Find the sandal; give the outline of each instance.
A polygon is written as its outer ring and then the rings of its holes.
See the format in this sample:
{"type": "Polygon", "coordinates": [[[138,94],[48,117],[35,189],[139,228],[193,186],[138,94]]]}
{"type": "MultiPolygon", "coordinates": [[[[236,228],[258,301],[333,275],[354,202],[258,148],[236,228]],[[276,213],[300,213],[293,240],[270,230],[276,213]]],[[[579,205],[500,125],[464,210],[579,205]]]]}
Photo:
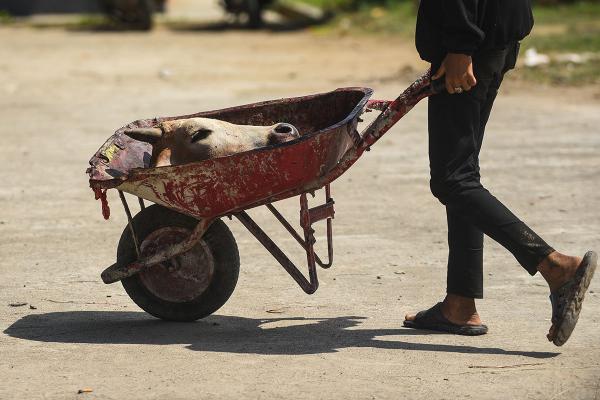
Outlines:
{"type": "Polygon", "coordinates": [[[548,340],[553,342],[557,346],[561,346],[568,340],[574,329],[578,320],[585,294],[589,286],[597,265],[597,254],[592,251],[588,251],[585,255],[573,278],[554,292],[550,294],[550,299],[552,306],[552,319],[553,335],[548,334],[548,340]]]}
{"type": "Polygon", "coordinates": [[[441,302],[427,310],[418,312],[413,321],[404,320],[404,327],[450,333],[459,335],[474,336],[482,335],[487,333],[488,329],[486,325],[461,325],[450,322],[443,314],[441,308],[442,304],[441,302]]]}

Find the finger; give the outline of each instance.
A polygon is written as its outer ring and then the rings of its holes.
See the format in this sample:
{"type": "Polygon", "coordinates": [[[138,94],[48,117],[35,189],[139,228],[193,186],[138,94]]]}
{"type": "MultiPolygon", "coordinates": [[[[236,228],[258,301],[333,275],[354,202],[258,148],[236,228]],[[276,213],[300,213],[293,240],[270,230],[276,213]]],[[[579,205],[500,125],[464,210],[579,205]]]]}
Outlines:
{"type": "Polygon", "coordinates": [[[469,84],[468,79],[467,81],[466,79],[462,81],[460,85],[464,91],[469,91],[472,87],[473,86],[469,84]]]}
{"type": "Polygon", "coordinates": [[[470,89],[471,85],[468,83],[467,78],[467,74],[465,73],[463,74],[458,76],[453,80],[451,80],[455,88],[460,88],[464,90],[466,90],[470,89]]]}
{"type": "Polygon", "coordinates": [[[466,78],[466,82],[472,87],[476,85],[477,83],[477,81],[474,75],[468,74],[466,78]]]}
{"type": "Polygon", "coordinates": [[[434,80],[439,78],[445,74],[445,68],[444,64],[442,64],[437,71],[432,77],[434,80]]]}
{"type": "Polygon", "coordinates": [[[415,319],[415,315],[411,314],[406,314],[405,316],[405,320],[408,321],[414,321],[415,319]]]}
{"type": "Polygon", "coordinates": [[[445,82],[446,84],[446,89],[449,94],[453,94],[455,93],[454,89],[455,87],[447,78],[445,82]]]}
{"type": "Polygon", "coordinates": [[[462,90],[456,90],[458,89],[462,89],[462,83],[460,79],[453,78],[455,79],[448,79],[449,85],[450,85],[452,90],[451,93],[454,94],[459,92],[462,90]]]}
{"type": "Polygon", "coordinates": [[[468,69],[467,72],[467,81],[471,87],[475,86],[477,83],[476,77],[475,76],[473,70],[472,64],[471,64],[468,69]]]}

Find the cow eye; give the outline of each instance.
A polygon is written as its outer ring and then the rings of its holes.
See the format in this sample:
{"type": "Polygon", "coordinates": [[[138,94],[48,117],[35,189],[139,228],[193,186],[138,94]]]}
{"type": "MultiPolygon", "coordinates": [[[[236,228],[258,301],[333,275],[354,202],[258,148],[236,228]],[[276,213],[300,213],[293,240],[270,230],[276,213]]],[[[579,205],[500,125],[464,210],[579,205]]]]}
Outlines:
{"type": "Polygon", "coordinates": [[[194,143],[204,139],[209,136],[212,132],[212,130],[208,129],[200,129],[196,131],[191,135],[191,142],[194,143]]]}

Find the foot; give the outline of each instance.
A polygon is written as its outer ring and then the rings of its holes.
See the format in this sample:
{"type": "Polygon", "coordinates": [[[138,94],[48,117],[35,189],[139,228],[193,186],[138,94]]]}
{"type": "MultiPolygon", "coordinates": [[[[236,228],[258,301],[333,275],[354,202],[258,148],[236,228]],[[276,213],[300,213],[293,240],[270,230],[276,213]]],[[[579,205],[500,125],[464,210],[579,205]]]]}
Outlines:
{"type": "MultiPolygon", "coordinates": [[[[538,268],[538,270],[547,282],[551,293],[555,292],[574,277],[578,269],[582,264],[582,258],[580,257],[564,255],[556,251],[554,251],[543,260],[538,268]]],[[[557,326],[554,322],[550,328],[546,338],[550,341],[555,341],[557,326]]]]}
{"type": "Polygon", "coordinates": [[[554,251],[543,260],[538,268],[538,270],[544,278],[548,284],[551,292],[555,291],[575,276],[575,273],[581,264],[582,258],[580,257],[564,255],[556,251],[554,251]]]}
{"type": "MultiPolygon", "coordinates": [[[[482,322],[478,313],[477,312],[474,299],[451,294],[448,293],[442,304],[441,310],[444,317],[449,321],[457,325],[470,325],[475,326],[482,325],[482,322]]],[[[417,314],[408,314],[404,317],[406,321],[414,321],[417,314]]]]}

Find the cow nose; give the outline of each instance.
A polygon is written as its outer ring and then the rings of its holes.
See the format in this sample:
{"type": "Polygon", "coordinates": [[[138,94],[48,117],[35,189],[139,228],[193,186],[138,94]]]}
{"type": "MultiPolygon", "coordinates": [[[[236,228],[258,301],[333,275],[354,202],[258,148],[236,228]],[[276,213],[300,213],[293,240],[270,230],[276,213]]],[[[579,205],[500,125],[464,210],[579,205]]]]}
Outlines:
{"type": "Polygon", "coordinates": [[[287,135],[295,137],[299,137],[299,133],[295,126],[292,125],[288,123],[278,123],[274,128],[273,130],[275,133],[287,135]]]}

